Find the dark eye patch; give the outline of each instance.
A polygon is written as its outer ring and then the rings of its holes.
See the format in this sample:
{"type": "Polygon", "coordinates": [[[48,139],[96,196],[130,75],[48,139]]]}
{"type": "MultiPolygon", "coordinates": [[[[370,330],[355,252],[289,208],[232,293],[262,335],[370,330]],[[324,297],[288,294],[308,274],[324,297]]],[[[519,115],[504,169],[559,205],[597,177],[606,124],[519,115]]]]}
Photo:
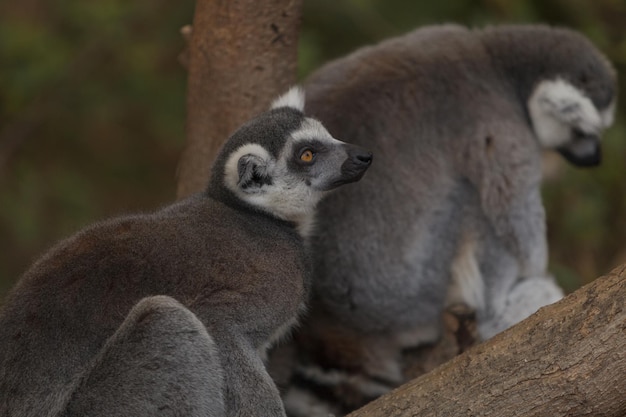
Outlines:
{"type": "Polygon", "coordinates": [[[294,147],[294,155],[295,159],[299,159],[300,155],[306,150],[310,150],[316,154],[328,152],[328,148],[323,142],[316,139],[310,139],[308,140],[302,140],[298,141],[294,147]]]}
{"type": "Polygon", "coordinates": [[[320,140],[314,139],[299,140],[294,146],[292,158],[288,162],[288,164],[293,171],[300,171],[307,170],[310,166],[314,165],[317,158],[321,154],[328,152],[330,148],[320,140]],[[308,150],[314,154],[312,161],[308,162],[302,160],[301,155],[308,150]]]}

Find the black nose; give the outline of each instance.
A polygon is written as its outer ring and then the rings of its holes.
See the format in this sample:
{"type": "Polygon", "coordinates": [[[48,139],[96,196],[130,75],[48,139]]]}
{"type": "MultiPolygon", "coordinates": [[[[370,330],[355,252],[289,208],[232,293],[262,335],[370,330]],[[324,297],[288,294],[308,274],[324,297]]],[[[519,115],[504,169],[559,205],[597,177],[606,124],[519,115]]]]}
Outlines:
{"type": "Polygon", "coordinates": [[[347,151],[348,155],[348,159],[355,167],[364,168],[368,166],[372,163],[373,156],[372,153],[367,150],[351,144],[347,151]]]}
{"type": "Polygon", "coordinates": [[[355,163],[369,166],[371,164],[373,156],[371,152],[363,150],[360,150],[357,154],[353,155],[353,159],[355,163]]]}
{"type": "Polygon", "coordinates": [[[576,166],[581,167],[594,167],[600,165],[602,158],[602,151],[600,143],[600,138],[598,135],[590,134],[586,134],[578,130],[574,130],[573,135],[573,139],[570,143],[557,148],[557,151],[571,163],[576,166]]]}
{"type": "Polygon", "coordinates": [[[341,168],[343,180],[347,182],[357,181],[361,178],[372,162],[373,157],[371,152],[357,146],[352,145],[348,145],[346,149],[347,157],[341,168]]]}

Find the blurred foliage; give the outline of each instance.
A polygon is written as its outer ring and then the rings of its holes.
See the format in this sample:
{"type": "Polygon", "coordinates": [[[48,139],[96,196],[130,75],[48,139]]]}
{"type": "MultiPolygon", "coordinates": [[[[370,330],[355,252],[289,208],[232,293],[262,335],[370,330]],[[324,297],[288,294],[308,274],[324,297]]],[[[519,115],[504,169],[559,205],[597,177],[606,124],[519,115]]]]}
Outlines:
{"type": "Polygon", "coordinates": [[[185,108],[185,72],[176,59],[184,45],[178,29],[192,19],[193,3],[180,4],[159,0],[82,2],[74,0],[22,0],[0,3],[0,296],[39,254],[59,239],[98,219],[126,212],[151,209],[174,198],[176,165],[183,141],[185,108]]]}
{"type": "MultiPolygon", "coordinates": [[[[185,72],[175,59],[184,46],[178,29],[192,20],[194,3],[157,0],[82,2],[75,0],[25,0],[0,3],[0,298],[35,257],[59,239],[100,218],[137,210],[150,210],[174,199],[176,164],[184,142],[185,92],[185,72]]],[[[357,48],[423,25],[454,22],[476,27],[491,24],[540,22],[571,27],[585,33],[612,60],[624,80],[626,65],[626,3],[622,0],[440,0],[435,2],[400,0],[305,0],[300,52],[300,73],[302,77],[324,62],[357,48]]],[[[605,163],[595,170],[578,170],[558,161],[555,173],[546,181],[545,196],[548,215],[552,270],[568,290],[574,289],[626,260],[626,183],[623,179],[626,156],[626,119],[619,109],[616,124],[605,137],[605,163]]]]}

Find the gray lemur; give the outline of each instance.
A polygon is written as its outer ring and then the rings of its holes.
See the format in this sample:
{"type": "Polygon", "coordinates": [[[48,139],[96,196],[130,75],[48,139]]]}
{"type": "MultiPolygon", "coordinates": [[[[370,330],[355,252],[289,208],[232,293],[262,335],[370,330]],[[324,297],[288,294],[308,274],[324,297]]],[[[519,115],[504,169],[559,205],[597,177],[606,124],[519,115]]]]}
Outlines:
{"type": "Polygon", "coordinates": [[[304,309],[310,285],[309,259],[305,246],[316,204],[330,189],[359,180],[371,163],[371,153],[333,138],[319,122],[302,114],[304,99],[300,89],[293,89],[273,103],[273,109],[248,122],[228,139],[215,161],[208,190],[150,214],[133,215],[100,222],[57,244],[25,273],[5,301],[0,314],[0,415],[16,417],[35,416],[285,416],[284,408],[277,389],[261,361],[267,349],[290,329],[304,309]]]}
{"type": "Polygon", "coordinates": [[[543,150],[556,150],[574,165],[591,166],[600,163],[600,134],[611,124],[616,98],[616,75],[609,62],[586,38],[570,30],[540,26],[504,26],[473,30],[454,25],[429,27],[365,48],[327,64],[306,80],[307,110],[333,133],[373,150],[378,160],[364,181],[323,201],[318,210],[318,232],[311,237],[314,260],[313,296],[310,314],[300,333],[299,353],[302,362],[285,402],[293,415],[316,415],[305,403],[315,404],[325,416],[329,411],[340,414],[364,403],[403,381],[398,358],[401,349],[437,339],[442,311],[447,303],[464,302],[476,310],[480,335],[484,340],[525,318],[542,306],[562,298],[562,292],[547,271],[548,254],[544,210],[540,193],[543,150]],[[325,407],[323,400],[335,397],[344,410],[325,407]]]}

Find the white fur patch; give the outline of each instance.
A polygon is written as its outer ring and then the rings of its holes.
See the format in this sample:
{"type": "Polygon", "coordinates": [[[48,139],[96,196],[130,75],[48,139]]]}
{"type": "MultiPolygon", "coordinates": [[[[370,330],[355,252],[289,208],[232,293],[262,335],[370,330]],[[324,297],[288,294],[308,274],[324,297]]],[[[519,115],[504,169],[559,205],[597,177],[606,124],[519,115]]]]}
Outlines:
{"type": "Polygon", "coordinates": [[[239,179],[238,164],[239,160],[242,156],[250,154],[258,156],[270,164],[272,159],[268,151],[258,144],[245,144],[237,149],[236,151],[231,154],[225,164],[224,173],[225,185],[239,197],[247,201],[246,194],[240,188],[238,185],[239,179]]]}
{"type": "Polygon", "coordinates": [[[502,309],[495,310],[489,319],[478,323],[478,328],[479,334],[483,340],[488,339],[525,319],[543,307],[558,301],[564,296],[562,289],[555,283],[552,277],[548,276],[539,276],[537,277],[528,277],[523,279],[518,282],[510,289],[502,309]]]}
{"type": "Polygon", "coordinates": [[[601,117],[591,100],[575,87],[561,79],[540,82],[528,100],[528,107],[533,127],[542,146],[546,148],[556,148],[570,142],[572,128],[578,129],[588,134],[599,134],[605,126],[601,117]]]}
{"type": "Polygon", "coordinates": [[[616,105],[616,100],[613,100],[609,106],[604,110],[600,112],[600,115],[604,129],[609,127],[613,124],[616,105]]]}
{"type": "Polygon", "coordinates": [[[324,141],[335,144],[342,144],[342,142],[332,137],[332,136],[322,124],[322,123],[312,118],[305,118],[299,129],[292,133],[291,137],[293,138],[294,142],[310,139],[315,139],[324,142],[324,141]]]}
{"type": "MultiPolygon", "coordinates": [[[[305,182],[302,177],[290,171],[287,162],[294,150],[294,146],[300,141],[313,139],[335,145],[344,143],[333,138],[319,121],[306,117],[299,129],[293,132],[277,160],[272,157],[261,145],[252,143],[244,145],[231,154],[226,162],[224,174],[226,187],[233,191],[238,198],[281,219],[294,222],[300,235],[305,238],[310,235],[314,226],[314,209],[325,193],[305,182]],[[272,184],[264,184],[256,188],[242,189],[239,185],[239,178],[238,165],[240,158],[247,154],[251,154],[260,158],[267,163],[266,170],[272,180],[272,184]]],[[[279,100],[278,103],[292,103],[303,98],[300,88],[294,88],[279,100]]]]}
{"type": "Polygon", "coordinates": [[[467,237],[462,243],[456,256],[452,263],[451,269],[452,275],[452,280],[448,291],[446,303],[450,305],[457,303],[463,303],[478,311],[482,311],[486,308],[484,282],[476,258],[476,241],[467,237]]]}
{"type": "MultiPolygon", "coordinates": [[[[274,182],[272,185],[267,187],[267,192],[254,198],[253,203],[266,209],[278,217],[296,223],[299,231],[305,237],[307,236],[302,233],[308,231],[308,225],[312,223],[312,219],[315,207],[322,197],[321,193],[314,190],[300,179],[292,174],[288,168],[285,159],[285,151],[283,151],[283,155],[279,158],[272,178],[274,182]]],[[[291,152],[288,148],[286,151],[291,152]]]]}
{"type": "Polygon", "coordinates": [[[276,99],[272,104],[271,107],[273,109],[281,107],[289,107],[293,108],[302,112],[304,110],[305,100],[305,94],[303,89],[298,86],[294,86],[284,94],[276,99]]]}
{"type": "Polygon", "coordinates": [[[245,144],[232,153],[225,164],[224,175],[226,187],[233,191],[238,198],[281,219],[296,223],[298,231],[305,238],[309,236],[313,226],[314,210],[316,205],[322,197],[322,193],[313,189],[290,173],[284,157],[291,152],[291,147],[287,146],[278,161],[274,160],[267,150],[258,144],[245,144]],[[268,166],[267,170],[272,177],[272,184],[266,184],[257,189],[251,189],[243,190],[239,185],[238,161],[243,156],[248,154],[256,155],[266,161],[268,166]]]}
{"type": "MultiPolygon", "coordinates": [[[[294,145],[301,141],[313,139],[335,145],[345,143],[334,138],[320,122],[311,118],[305,118],[299,129],[294,132],[291,136],[293,140],[294,145]]],[[[307,238],[313,231],[315,223],[315,219],[313,211],[301,215],[298,220],[298,230],[301,236],[307,238]]],[[[321,193],[310,190],[310,192],[315,192],[319,201],[323,197],[321,193]]]]}
{"type": "Polygon", "coordinates": [[[298,232],[302,237],[306,239],[310,237],[315,227],[315,217],[313,213],[311,213],[301,217],[300,221],[297,224],[297,228],[298,232]]]}

